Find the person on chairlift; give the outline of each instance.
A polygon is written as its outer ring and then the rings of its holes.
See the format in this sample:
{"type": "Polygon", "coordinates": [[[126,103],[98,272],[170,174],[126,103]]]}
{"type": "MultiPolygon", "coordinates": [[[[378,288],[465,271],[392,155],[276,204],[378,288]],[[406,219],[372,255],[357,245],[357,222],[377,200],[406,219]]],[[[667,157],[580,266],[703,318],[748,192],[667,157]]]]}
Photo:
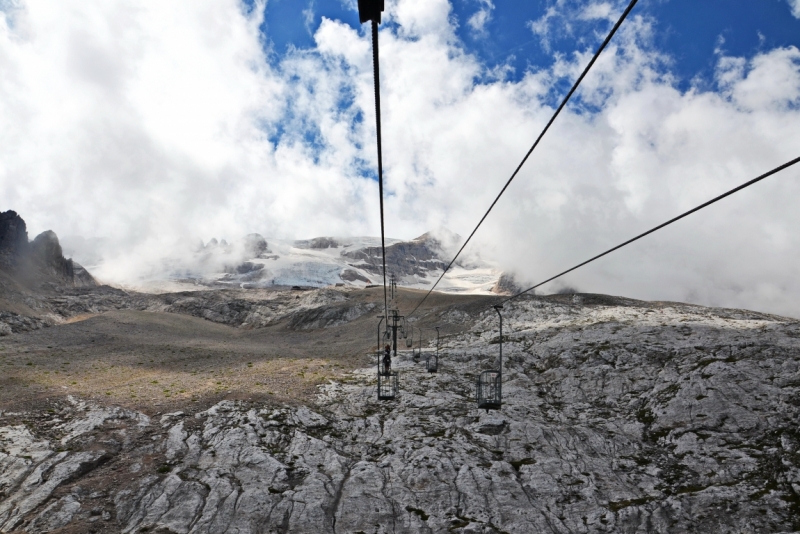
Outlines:
{"type": "Polygon", "coordinates": [[[388,375],[391,370],[391,347],[388,343],[385,347],[384,352],[383,362],[384,366],[384,374],[388,375]]]}

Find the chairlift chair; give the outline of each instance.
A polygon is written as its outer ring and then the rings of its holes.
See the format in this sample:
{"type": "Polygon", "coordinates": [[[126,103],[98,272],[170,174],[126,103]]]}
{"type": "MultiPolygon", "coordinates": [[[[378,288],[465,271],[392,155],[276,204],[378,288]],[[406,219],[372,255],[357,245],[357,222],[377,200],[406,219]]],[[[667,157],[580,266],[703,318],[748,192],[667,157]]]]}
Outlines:
{"type": "Polygon", "coordinates": [[[381,337],[385,342],[392,338],[388,330],[384,330],[383,336],[381,333],[381,326],[385,317],[383,316],[378,316],[380,319],[378,326],[378,343],[376,352],[378,383],[378,400],[395,400],[398,390],[398,373],[390,371],[384,368],[383,361],[383,357],[385,353],[382,347],[381,337]]]}
{"type": "Polygon", "coordinates": [[[381,363],[379,366],[378,381],[378,400],[395,400],[399,389],[399,376],[397,371],[386,371],[381,363]]]}
{"type": "Polygon", "coordinates": [[[377,357],[378,363],[378,400],[395,400],[399,390],[399,373],[396,371],[392,371],[385,368],[383,361],[383,351],[378,351],[377,357]]]}
{"type": "Polygon", "coordinates": [[[426,369],[428,373],[438,373],[438,354],[429,354],[426,358],[426,369]]]}
{"type": "Polygon", "coordinates": [[[476,400],[479,409],[484,409],[487,411],[500,409],[502,405],[502,346],[503,342],[502,321],[502,316],[500,313],[501,306],[494,306],[500,318],[500,347],[499,370],[486,370],[480,374],[476,384],[476,400]]]}
{"type": "Polygon", "coordinates": [[[489,370],[481,373],[478,378],[476,396],[478,407],[479,409],[492,410],[500,409],[502,404],[502,373],[497,370],[489,370]]]}

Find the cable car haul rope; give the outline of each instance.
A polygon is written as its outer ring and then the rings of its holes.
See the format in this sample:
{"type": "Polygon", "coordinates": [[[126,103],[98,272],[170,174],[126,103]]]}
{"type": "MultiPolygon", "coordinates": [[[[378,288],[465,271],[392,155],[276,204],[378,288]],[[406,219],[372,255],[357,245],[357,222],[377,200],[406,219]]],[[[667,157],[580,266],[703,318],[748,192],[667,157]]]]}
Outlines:
{"type": "Polygon", "coordinates": [[[378,27],[381,21],[381,14],[384,9],[384,0],[358,0],[359,15],[361,24],[369,21],[371,25],[373,56],[373,67],[376,120],[377,154],[381,233],[382,264],[384,299],[384,313],[388,318],[388,306],[386,272],[385,234],[384,217],[383,186],[382,145],[379,62],[378,27]]]}
{"type": "MultiPolygon", "coordinates": [[[[399,310],[388,308],[383,191],[382,142],[380,96],[378,29],[384,9],[384,0],[358,0],[359,19],[362,24],[371,23],[376,118],[378,178],[380,201],[382,265],[383,271],[384,315],[379,316],[377,353],[378,400],[396,400],[399,387],[398,372],[391,369],[392,349],[396,358],[398,333],[407,339],[409,333],[403,316],[399,315],[399,310]],[[381,328],[384,318],[386,323],[382,337],[381,328]],[[382,351],[382,344],[387,341],[391,342],[382,351]]],[[[578,269],[711,205],[727,197],[800,162],[800,156],[749,181],[579,264],[504,300],[498,305],[493,306],[498,315],[500,334],[498,367],[481,373],[476,382],[476,401],[479,409],[500,409],[502,405],[503,318],[501,312],[503,305],[537,288],[578,269]]],[[[419,309],[450,269],[521,169],[582,82],[590,70],[638,1],[631,0],[629,4],[552,116],[481,219],[432,287],[416,305],[407,317],[411,316],[419,309]]],[[[434,373],[439,369],[439,327],[435,327],[437,335],[435,355],[429,354],[426,360],[426,371],[434,373]]],[[[417,327],[420,332],[418,355],[414,355],[414,360],[418,362],[422,347],[421,328],[417,327]]],[[[413,330],[410,326],[411,340],[407,340],[407,347],[412,347],[413,330]]],[[[392,283],[393,308],[394,308],[394,276],[392,283]]]]}

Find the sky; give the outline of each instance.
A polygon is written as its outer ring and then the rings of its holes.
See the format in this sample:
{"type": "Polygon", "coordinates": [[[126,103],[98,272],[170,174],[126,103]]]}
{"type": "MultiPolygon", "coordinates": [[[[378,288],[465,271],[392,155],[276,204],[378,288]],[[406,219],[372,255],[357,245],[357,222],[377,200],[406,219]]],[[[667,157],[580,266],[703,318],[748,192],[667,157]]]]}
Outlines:
{"type": "MultiPolygon", "coordinates": [[[[379,234],[371,47],[368,28],[359,26],[355,0],[177,0],[161,3],[132,0],[0,0],[0,210],[14,209],[26,219],[31,236],[50,228],[63,237],[103,238],[105,262],[96,274],[104,281],[130,284],[211,238],[234,240],[252,232],[279,239],[379,234]]],[[[531,285],[800,155],[800,0],[640,0],[611,44],[467,249],[465,262],[480,256],[531,285]]],[[[387,236],[410,239],[432,229],[468,235],[530,146],[627,3],[598,0],[387,0],[380,36],[387,236]]],[[[545,288],[549,292],[567,286],[583,291],[753,309],[800,317],[800,209],[800,168],[789,170],[545,288]]]]}

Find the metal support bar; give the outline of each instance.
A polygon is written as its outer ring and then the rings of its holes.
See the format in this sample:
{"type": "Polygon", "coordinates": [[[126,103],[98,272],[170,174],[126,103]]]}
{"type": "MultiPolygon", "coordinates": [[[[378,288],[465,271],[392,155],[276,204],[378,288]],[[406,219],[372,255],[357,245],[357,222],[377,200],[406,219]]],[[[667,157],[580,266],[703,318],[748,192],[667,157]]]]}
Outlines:
{"type": "Polygon", "coordinates": [[[503,309],[503,305],[495,305],[494,308],[499,316],[500,322],[500,332],[499,355],[499,367],[500,379],[502,382],[502,375],[503,355],[502,351],[503,347],[503,319],[500,310],[503,309]]]}

